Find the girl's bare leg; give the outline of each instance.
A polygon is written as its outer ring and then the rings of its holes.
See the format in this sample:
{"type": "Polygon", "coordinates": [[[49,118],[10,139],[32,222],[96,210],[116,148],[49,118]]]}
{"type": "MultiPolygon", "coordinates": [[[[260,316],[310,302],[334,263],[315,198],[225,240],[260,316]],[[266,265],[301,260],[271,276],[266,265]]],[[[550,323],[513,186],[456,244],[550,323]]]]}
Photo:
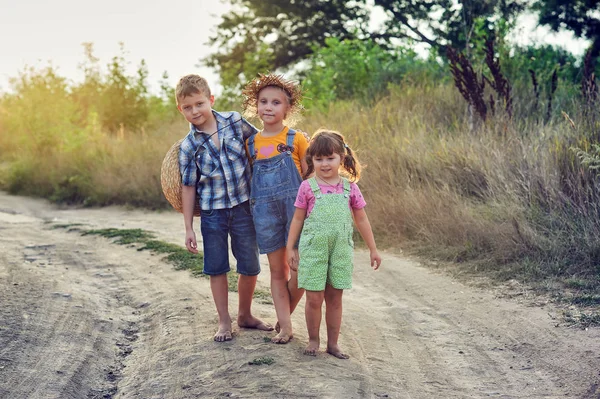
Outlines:
{"type": "MultiPolygon", "coordinates": [[[[302,288],[298,288],[298,280],[297,271],[291,270],[290,268],[290,278],[288,281],[287,285],[290,297],[290,315],[294,311],[301,299],[304,294],[305,290],[302,288]]],[[[278,321],[275,326],[275,329],[278,333],[280,330],[280,326],[278,321]]]]}
{"type": "Polygon", "coordinates": [[[290,296],[290,313],[294,313],[293,312],[301,299],[303,295],[305,290],[301,288],[298,288],[298,275],[296,271],[290,269],[290,278],[287,285],[290,296]]]}
{"type": "Polygon", "coordinates": [[[272,338],[272,342],[280,344],[285,344],[293,337],[293,333],[290,314],[290,297],[287,285],[289,272],[289,268],[285,259],[285,246],[267,255],[269,263],[271,276],[271,290],[278,323],[280,328],[277,335],[272,338]]]}
{"type": "Polygon", "coordinates": [[[324,291],[306,291],[306,295],[305,316],[309,338],[309,342],[305,349],[304,354],[312,356],[316,356],[319,349],[320,343],[319,332],[322,315],[322,305],[324,297],[324,291]]]}
{"type": "Polygon", "coordinates": [[[343,290],[334,288],[327,283],[325,290],[326,314],[327,336],[327,352],[336,357],[342,359],[347,359],[350,357],[343,353],[338,344],[338,340],[341,326],[342,314],[342,302],[343,290]]]}

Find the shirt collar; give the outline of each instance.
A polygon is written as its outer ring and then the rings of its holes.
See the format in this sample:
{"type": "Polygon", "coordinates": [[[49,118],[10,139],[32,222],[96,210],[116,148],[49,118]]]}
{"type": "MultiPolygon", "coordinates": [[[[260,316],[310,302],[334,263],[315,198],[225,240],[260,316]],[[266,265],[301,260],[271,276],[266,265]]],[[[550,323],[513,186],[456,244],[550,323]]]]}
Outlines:
{"type": "MultiPolygon", "coordinates": [[[[227,122],[227,118],[225,118],[225,116],[218,112],[213,109],[211,109],[212,112],[216,120],[217,124],[217,130],[227,122]]],[[[190,132],[196,140],[200,135],[204,134],[206,135],[210,133],[208,133],[200,130],[196,128],[196,126],[190,123],[190,132]]]]}

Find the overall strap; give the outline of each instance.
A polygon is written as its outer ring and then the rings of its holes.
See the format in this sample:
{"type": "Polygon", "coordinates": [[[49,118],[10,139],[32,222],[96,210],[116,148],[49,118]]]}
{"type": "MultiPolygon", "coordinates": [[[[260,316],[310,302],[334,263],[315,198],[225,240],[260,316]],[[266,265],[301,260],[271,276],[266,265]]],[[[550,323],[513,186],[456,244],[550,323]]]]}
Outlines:
{"type": "Polygon", "coordinates": [[[320,194],[320,189],[317,182],[315,177],[310,177],[312,178],[307,179],[308,182],[311,188],[311,189],[315,195],[320,194]]]}
{"type": "Polygon", "coordinates": [[[288,131],[286,139],[286,145],[291,148],[293,145],[294,139],[296,132],[294,129],[290,128],[288,128],[288,131]]]}
{"type": "Polygon", "coordinates": [[[344,191],[349,194],[351,190],[350,183],[348,179],[344,178],[342,178],[344,191]]]}

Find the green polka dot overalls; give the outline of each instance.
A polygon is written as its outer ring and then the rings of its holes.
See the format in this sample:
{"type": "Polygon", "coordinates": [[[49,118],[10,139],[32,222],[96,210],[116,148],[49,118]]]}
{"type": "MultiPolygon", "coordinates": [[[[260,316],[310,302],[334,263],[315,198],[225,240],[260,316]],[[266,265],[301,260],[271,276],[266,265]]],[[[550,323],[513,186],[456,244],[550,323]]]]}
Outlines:
{"type": "Polygon", "coordinates": [[[350,193],[350,184],[347,179],[343,179],[343,194],[322,194],[320,189],[314,177],[307,180],[315,196],[315,204],[309,216],[305,221],[299,243],[299,251],[298,286],[310,291],[324,291],[327,283],[337,289],[348,289],[352,287],[353,258],[353,220],[351,211],[349,207],[350,193]]]}

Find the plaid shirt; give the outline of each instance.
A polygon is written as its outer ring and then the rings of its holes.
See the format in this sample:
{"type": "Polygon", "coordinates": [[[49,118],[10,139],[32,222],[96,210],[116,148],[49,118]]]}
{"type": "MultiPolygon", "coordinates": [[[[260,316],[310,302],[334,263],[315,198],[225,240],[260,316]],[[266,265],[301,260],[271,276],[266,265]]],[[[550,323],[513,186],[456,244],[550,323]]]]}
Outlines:
{"type": "Polygon", "coordinates": [[[245,149],[245,140],[257,132],[256,128],[236,112],[227,112],[221,113],[213,111],[217,124],[220,152],[216,147],[210,134],[199,130],[192,124],[191,129],[180,145],[179,160],[180,171],[182,176],[182,184],[186,186],[196,186],[200,204],[201,210],[224,209],[231,208],[249,199],[251,170],[245,149]]]}

